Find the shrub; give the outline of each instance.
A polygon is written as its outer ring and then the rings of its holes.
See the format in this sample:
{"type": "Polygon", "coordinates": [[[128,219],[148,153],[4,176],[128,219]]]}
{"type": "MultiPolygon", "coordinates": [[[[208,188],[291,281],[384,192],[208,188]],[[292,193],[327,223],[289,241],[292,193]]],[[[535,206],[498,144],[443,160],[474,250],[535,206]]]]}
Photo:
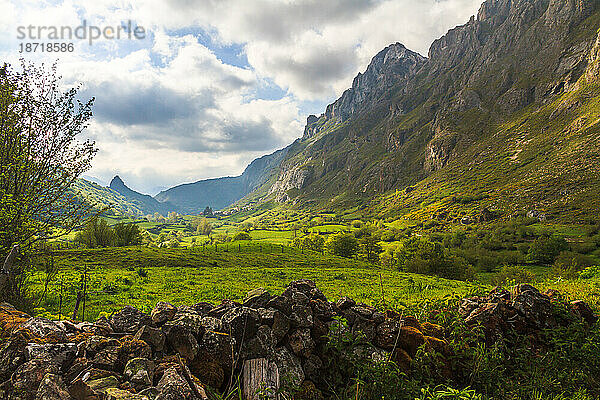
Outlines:
{"type": "Polygon", "coordinates": [[[138,245],[142,243],[142,236],[139,228],[136,224],[132,223],[124,224],[126,223],[117,223],[113,228],[114,233],[115,237],[115,246],[123,246],[138,245]]]}
{"type": "Polygon", "coordinates": [[[576,278],[582,270],[593,265],[594,261],[588,256],[577,253],[567,251],[563,251],[556,259],[552,269],[554,274],[566,278],[576,278]]]}
{"type": "Polygon", "coordinates": [[[75,241],[80,243],[89,248],[106,247],[114,246],[116,240],[114,232],[105,220],[97,217],[93,217],[87,222],[83,230],[77,233],[75,241]]]}
{"type": "Polygon", "coordinates": [[[590,279],[595,278],[600,276],[600,266],[591,266],[584,269],[584,270],[580,272],[579,277],[581,279],[590,279]]]}
{"type": "Polygon", "coordinates": [[[353,234],[344,233],[340,233],[329,237],[329,238],[325,243],[325,248],[331,253],[338,256],[342,257],[351,258],[357,253],[358,249],[358,241],[353,234]]]}
{"type": "Polygon", "coordinates": [[[492,280],[492,283],[499,286],[515,283],[515,284],[522,283],[532,283],[535,279],[535,274],[526,268],[522,266],[503,266],[500,270],[492,280]]]}
{"type": "Polygon", "coordinates": [[[325,243],[325,239],[320,235],[313,233],[306,236],[300,237],[295,238],[292,243],[293,246],[304,250],[308,250],[318,252],[322,252],[324,248],[325,243]]]}
{"type": "Polygon", "coordinates": [[[247,241],[252,240],[251,235],[250,237],[249,233],[245,232],[241,231],[243,232],[239,232],[233,236],[233,241],[247,241]]]}
{"type": "Polygon", "coordinates": [[[547,235],[542,235],[534,241],[529,250],[528,258],[531,262],[543,264],[552,265],[561,252],[568,249],[568,245],[565,238],[547,235]]]}
{"type": "Polygon", "coordinates": [[[353,222],[352,220],[351,226],[355,228],[361,228],[363,226],[363,222],[360,220],[354,220],[353,222]]]}

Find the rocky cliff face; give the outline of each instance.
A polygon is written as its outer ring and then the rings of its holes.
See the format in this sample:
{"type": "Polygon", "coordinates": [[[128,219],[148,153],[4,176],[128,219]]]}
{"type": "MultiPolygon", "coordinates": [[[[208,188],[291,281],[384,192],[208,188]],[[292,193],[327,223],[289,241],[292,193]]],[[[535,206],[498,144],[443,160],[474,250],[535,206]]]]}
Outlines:
{"type": "Polygon", "coordinates": [[[391,89],[402,90],[406,85],[408,81],[419,69],[425,63],[426,58],[408,49],[400,43],[396,43],[387,47],[374,57],[364,73],[359,73],[354,79],[351,88],[347,89],[338,100],[328,106],[324,114],[320,118],[313,115],[308,118],[304,139],[315,136],[329,123],[339,124],[346,121],[359,112],[366,112],[391,89]]]}
{"type": "MultiPolygon", "coordinates": [[[[455,28],[433,43],[426,59],[398,44],[388,47],[377,55],[364,73],[356,77],[351,87],[319,117],[309,116],[303,139],[293,145],[281,165],[278,183],[270,190],[278,200],[287,200],[284,190],[301,186],[292,196],[301,202],[327,201],[343,192],[352,197],[365,198],[416,183],[447,168],[466,154],[482,155],[487,153],[476,149],[479,145],[490,149],[505,145],[494,138],[498,133],[498,127],[524,110],[538,110],[563,95],[578,90],[581,77],[594,78],[598,72],[598,0],[487,0],[481,7],[480,12],[464,25],[455,28]],[[297,176],[292,171],[300,165],[313,167],[310,179],[302,179],[302,185],[282,184],[297,176]]],[[[488,157],[480,163],[491,162],[492,158],[488,157]]]]}

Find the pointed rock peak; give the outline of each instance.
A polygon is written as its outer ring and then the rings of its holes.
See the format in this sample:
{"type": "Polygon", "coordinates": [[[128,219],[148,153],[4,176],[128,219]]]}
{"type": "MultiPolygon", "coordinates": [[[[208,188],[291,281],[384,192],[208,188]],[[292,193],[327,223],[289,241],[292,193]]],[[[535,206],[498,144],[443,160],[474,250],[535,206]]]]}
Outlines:
{"type": "Polygon", "coordinates": [[[118,189],[125,188],[127,187],[122,179],[118,175],[114,177],[110,183],[109,187],[112,189],[118,189]]]}

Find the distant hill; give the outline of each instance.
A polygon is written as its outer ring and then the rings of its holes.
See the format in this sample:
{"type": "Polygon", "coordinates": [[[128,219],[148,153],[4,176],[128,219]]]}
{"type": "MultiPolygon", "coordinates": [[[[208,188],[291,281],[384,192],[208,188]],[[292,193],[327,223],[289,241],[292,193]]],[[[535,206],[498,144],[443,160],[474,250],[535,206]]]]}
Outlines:
{"type": "Polygon", "coordinates": [[[162,192],[154,198],[162,203],[167,202],[172,204],[184,213],[195,214],[200,213],[208,206],[216,210],[222,209],[234,203],[274,178],[281,162],[287,153],[287,149],[283,149],[253,161],[240,176],[203,180],[193,183],[180,185],[162,192]]]}
{"type": "Polygon", "coordinates": [[[122,195],[131,203],[136,205],[145,214],[153,214],[157,212],[162,215],[166,216],[171,211],[178,211],[178,208],[174,205],[167,202],[160,202],[153,198],[152,196],[143,194],[133,190],[128,187],[119,176],[115,176],[111,182],[109,188],[122,195]]]}
{"type": "Polygon", "coordinates": [[[164,204],[154,200],[151,196],[143,195],[128,188],[119,177],[115,177],[111,183],[112,188],[103,186],[85,179],[78,179],[73,188],[76,195],[80,200],[91,205],[98,211],[108,208],[107,215],[128,216],[139,217],[157,212],[166,216],[169,211],[177,211],[175,206],[168,204],[164,204]]]}

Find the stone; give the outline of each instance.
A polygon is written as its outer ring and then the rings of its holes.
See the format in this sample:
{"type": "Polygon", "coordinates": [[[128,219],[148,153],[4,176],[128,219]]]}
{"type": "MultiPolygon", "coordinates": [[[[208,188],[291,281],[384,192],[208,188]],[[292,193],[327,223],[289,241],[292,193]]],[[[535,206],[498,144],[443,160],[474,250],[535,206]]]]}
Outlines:
{"type": "Polygon", "coordinates": [[[299,387],[305,379],[305,375],[299,358],[292,353],[285,347],[276,348],[274,352],[274,359],[280,373],[280,382],[288,382],[293,387],[299,387]]]}
{"type": "Polygon", "coordinates": [[[148,400],[154,400],[158,397],[159,393],[157,388],[155,387],[150,387],[140,391],[139,394],[148,398],[148,400]]]}
{"type": "Polygon", "coordinates": [[[401,324],[397,320],[389,319],[382,323],[377,326],[376,330],[376,334],[375,343],[377,347],[390,351],[396,347],[399,339],[399,332],[401,324]]]}
{"type": "Polygon", "coordinates": [[[444,340],[428,336],[424,337],[427,350],[437,352],[445,357],[449,357],[452,355],[452,351],[448,343],[444,340]]]}
{"type": "Polygon", "coordinates": [[[143,326],[147,325],[152,326],[152,319],[150,316],[131,306],[126,306],[120,311],[112,315],[110,321],[113,330],[118,333],[127,333],[134,334],[143,326]]]}
{"type": "Polygon", "coordinates": [[[265,309],[267,308],[258,308],[257,310],[260,316],[261,324],[262,325],[267,325],[271,327],[273,324],[275,316],[275,314],[280,312],[273,308],[265,309]]]}
{"type": "Polygon", "coordinates": [[[350,357],[354,360],[363,362],[367,361],[375,363],[379,363],[389,359],[389,353],[372,345],[367,343],[368,344],[360,344],[352,347],[350,353],[345,356],[350,357]]]}
{"type": "Polygon", "coordinates": [[[77,400],[93,400],[100,399],[105,391],[111,388],[118,388],[119,382],[117,378],[113,376],[109,376],[104,378],[91,380],[82,379],[78,379],[71,384],[68,389],[71,396],[77,400]]]}
{"type": "Polygon", "coordinates": [[[188,307],[180,307],[173,320],[168,322],[163,325],[163,330],[165,331],[170,329],[170,327],[176,326],[182,328],[184,328],[191,332],[194,336],[199,337],[202,335],[205,329],[202,322],[205,317],[193,309],[188,307]]]}
{"type": "Polygon", "coordinates": [[[166,340],[168,344],[172,349],[183,357],[189,360],[193,360],[196,356],[198,352],[198,342],[196,338],[187,327],[178,325],[172,321],[165,324],[165,328],[166,340]]]}
{"type": "Polygon", "coordinates": [[[347,297],[342,297],[336,302],[336,306],[342,311],[352,307],[356,305],[356,303],[354,300],[347,297]]]}
{"type": "Polygon", "coordinates": [[[230,328],[219,319],[212,317],[208,316],[201,318],[201,323],[205,330],[209,330],[215,332],[219,332],[228,333],[230,328]]]}
{"type": "Polygon", "coordinates": [[[243,305],[245,307],[256,308],[256,309],[260,308],[264,308],[271,299],[271,295],[263,288],[256,288],[247,293],[246,297],[244,298],[243,305]]]}
{"type": "Polygon", "coordinates": [[[311,354],[315,347],[315,343],[311,336],[310,330],[306,328],[301,328],[294,331],[289,335],[288,339],[288,343],[293,352],[298,356],[307,357],[311,354]]]}
{"type": "Polygon", "coordinates": [[[291,325],[291,321],[286,315],[279,311],[274,314],[273,318],[272,331],[274,339],[277,344],[281,343],[289,331],[291,325]]]}
{"type": "Polygon", "coordinates": [[[325,399],[322,393],[315,385],[312,381],[306,381],[303,382],[300,386],[299,390],[294,395],[294,400],[323,400],[325,399]]]}
{"type": "Polygon", "coordinates": [[[19,366],[11,378],[12,384],[11,394],[16,395],[21,395],[22,397],[15,396],[15,398],[30,399],[34,399],[40,384],[46,375],[49,374],[57,375],[61,372],[57,364],[50,363],[46,360],[38,359],[34,359],[19,366]]]}
{"type": "Polygon", "coordinates": [[[412,357],[403,349],[400,348],[393,351],[391,358],[401,371],[405,373],[410,373],[410,368],[412,361],[412,357]]]}
{"type": "Polygon", "coordinates": [[[155,366],[153,361],[145,358],[133,358],[128,361],[125,367],[124,372],[125,377],[136,387],[144,388],[153,385],[154,371],[155,366]]]}
{"type": "Polygon", "coordinates": [[[292,303],[288,297],[280,296],[273,297],[267,304],[265,308],[273,308],[279,311],[288,317],[292,312],[292,303]]]}
{"type": "Polygon", "coordinates": [[[415,317],[411,316],[404,316],[401,320],[402,325],[412,327],[419,331],[422,331],[423,329],[422,325],[420,323],[415,317]]]}
{"type": "Polygon", "coordinates": [[[77,351],[77,347],[74,343],[52,344],[42,344],[30,343],[25,349],[25,353],[27,361],[34,359],[41,359],[53,364],[56,364],[60,369],[64,369],[68,368],[75,358],[77,351]]]}
{"type": "Polygon", "coordinates": [[[302,361],[303,370],[305,374],[305,377],[314,381],[320,381],[322,377],[321,377],[323,365],[322,361],[317,355],[313,353],[303,360],[302,361]]]}
{"type": "Polygon", "coordinates": [[[162,330],[158,328],[154,328],[149,326],[142,326],[137,332],[134,336],[134,340],[140,340],[145,342],[150,345],[154,352],[160,352],[164,350],[165,343],[166,337],[162,330]]]}
{"type": "Polygon", "coordinates": [[[106,400],[149,400],[147,396],[140,394],[135,394],[128,391],[123,390],[115,388],[109,388],[104,391],[104,395],[103,399],[106,400]]]}
{"type": "Polygon", "coordinates": [[[311,306],[307,305],[295,304],[292,307],[292,312],[290,318],[292,325],[293,326],[301,328],[311,328],[314,322],[311,306]]]}
{"type": "Polygon", "coordinates": [[[435,324],[430,323],[425,321],[422,325],[422,332],[424,335],[434,337],[440,339],[444,339],[445,335],[445,330],[442,326],[435,324]]]}
{"type": "Polygon", "coordinates": [[[398,347],[404,349],[413,359],[421,345],[425,344],[425,338],[423,334],[415,328],[408,326],[402,326],[400,329],[400,333],[398,341],[398,347]]]}
{"type": "Polygon", "coordinates": [[[314,319],[319,319],[325,322],[331,321],[335,316],[335,312],[332,307],[331,303],[320,299],[311,300],[310,305],[314,319]]]}
{"type": "Polygon", "coordinates": [[[104,349],[109,346],[113,347],[117,347],[121,345],[120,341],[116,339],[108,338],[101,336],[96,335],[87,339],[85,343],[85,352],[88,356],[93,355],[104,349]]]}
{"type": "Polygon", "coordinates": [[[376,324],[372,320],[360,317],[358,317],[354,322],[351,328],[352,334],[356,336],[361,335],[364,337],[367,342],[374,342],[377,332],[377,328],[376,324]]]}
{"type": "Polygon", "coordinates": [[[166,302],[158,302],[152,311],[151,314],[152,323],[157,326],[160,326],[166,322],[172,320],[175,316],[177,309],[174,305],[166,302]]]}
{"type": "Polygon", "coordinates": [[[242,343],[246,340],[248,340],[255,335],[260,325],[261,320],[258,311],[247,307],[237,307],[229,310],[222,318],[222,322],[227,324],[230,328],[232,337],[236,340],[237,343],[242,343]]]}
{"type": "Polygon", "coordinates": [[[119,359],[119,346],[109,346],[96,353],[96,354],[91,361],[94,366],[101,369],[115,370],[119,367],[117,366],[119,359]]]}
{"type": "Polygon", "coordinates": [[[207,314],[216,307],[212,304],[207,302],[200,302],[191,306],[192,309],[197,313],[203,316],[209,315],[207,314]]]}
{"type": "Polygon", "coordinates": [[[49,336],[52,336],[60,340],[65,340],[66,336],[66,333],[65,329],[53,321],[44,318],[34,317],[28,320],[21,325],[20,329],[28,331],[32,333],[34,337],[39,338],[45,338],[49,336]]]}
{"type": "Polygon", "coordinates": [[[363,304],[359,304],[361,305],[357,305],[350,308],[354,313],[362,318],[367,319],[371,319],[373,314],[376,310],[376,309],[367,306],[363,304]]]}
{"type": "Polygon", "coordinates": [[[248,359],[263,358],[268,358],[272,353],[276,345],[271,328],[266,325],[259,326],[259,328],[255,336],[244,344],[242,352],[242,358],[248,360],[248,359]]]}
{"type": "Polygon", "coordinates": [[[556,326],[552,312],[553,307],[548,296],[542,294],[534,287],[530,285],[518,285],[515,290],[515,294],[511,303],[511,306],[515,308],[519,314],[523,316],[528,323],[538,329],[552,328],[556,326]]]}
{"type": "Polygon", "coordinates": [[[46,374],[43,379],[38,388],[35,399],[38,400],[70,400],[71,398],[70,394],[68,393],[67,389],[60,376],[52,374],[46,374]]]}
{"type": "Polygon", "coordinates": [[[586,303],[582,301],[571,301],[570,306],[571,312],[583,319],[589,326],[593,324],[599,319],[593,312],[590,306],[586,303]]]}
{"type": "Polygon", "coordinates": [[[5,381],[9,379],[12,374],[19,366],[25,362],[25,348],[27,345],[27,340],[22,335],[18,334],[10,337],[7,340],[0,344],[0,381],[5,381]]]}
{"type": "Polygon", "coordinates": [[[159,393],[156,399],[159,400],[196,400],[196,397],[193,393],[191,388],[184,378],[178,372],[174,366],[165,371],[157,386],[157,389],[159,393]]]}

